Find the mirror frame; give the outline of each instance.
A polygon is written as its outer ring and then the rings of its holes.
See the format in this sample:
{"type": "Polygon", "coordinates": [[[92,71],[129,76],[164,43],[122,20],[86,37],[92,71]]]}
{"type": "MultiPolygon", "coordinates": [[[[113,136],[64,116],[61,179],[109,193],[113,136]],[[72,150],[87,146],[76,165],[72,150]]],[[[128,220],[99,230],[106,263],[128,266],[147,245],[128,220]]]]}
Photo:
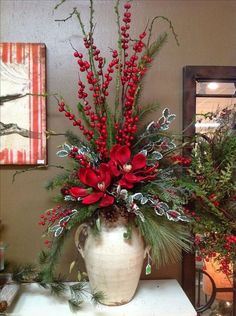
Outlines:
{"type": "MultiPolygon", "coordinates": [[[[185,66],[183,69],[183,124],[184,136],[189,137],[195,135],[195,128],[193,124],[186,130],[185,130],[191,123],[196,114],[196,80],[209,81],[215,81],[236,82],[236,66],[185,66]]],[[[195,306],[195,254],[191,253],[183,253],[182,270],[182,286],[191,303],[195,306]]],[[[236,293],[234,290],[234,300],[236,303],[236,293]]],[[[236,281],[234,277],[234,289],[236,281]]],[[[234,310],[236,310],[236,304],[234,304],[234,310]]],[[[234,315],[236,315],[236,311],[234,311],[234,315]]]]}

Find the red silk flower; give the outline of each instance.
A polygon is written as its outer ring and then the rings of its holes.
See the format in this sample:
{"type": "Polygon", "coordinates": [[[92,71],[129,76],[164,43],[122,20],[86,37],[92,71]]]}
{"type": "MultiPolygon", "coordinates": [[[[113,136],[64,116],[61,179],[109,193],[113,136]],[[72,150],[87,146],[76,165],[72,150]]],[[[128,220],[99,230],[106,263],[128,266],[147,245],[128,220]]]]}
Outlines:
{"type": "Polygon", "coordinates": [[[134,184],[146,180],[151,180],[156,178],[156,168],[158,167],[158,163],[151,167],[146,166],[146,156],[141,153],[136,154],[131,160],[131,153],[130,148],[126,145],[123,146],[119,144],[115,144],[111,150],[110,155],[111,159],[109,163],[111,170],[114,176],[118,176],[122,175],[122,178],[118,182],[122,187],[128,189],[133,188],[134,184]]]}
{"type": "Polygon", "coordinates": [[[69,194],[76,198],[82,197],[82,204],[92,204],[100,201],[99,206],[104,207],[114,204],[114,197],[106,193],[106,191],[109,186],[111,182],[111,176],[110,169],[108,165],[103,162],[98,169],[92,168],[91,167],[81,168],[78,175],[81,182],[91,189],[87,189],[79,187],[71,187],[69,190],[69,194]],[[92,188],[92,193],[91,191],[92,188]]]}

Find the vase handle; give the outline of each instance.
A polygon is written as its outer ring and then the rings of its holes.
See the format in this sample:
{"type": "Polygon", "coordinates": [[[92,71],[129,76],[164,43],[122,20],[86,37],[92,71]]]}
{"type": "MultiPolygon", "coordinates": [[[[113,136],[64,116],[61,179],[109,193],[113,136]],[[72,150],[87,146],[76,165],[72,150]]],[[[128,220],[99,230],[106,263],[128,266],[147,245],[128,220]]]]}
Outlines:
{"type": "Polygon", "coordinates": [[[80,253],[82,257],[83,259],[84,257],[84,253],[82,245],[80,243],[80,237],[81,233],[84,233],[84,231],[87,231],[89,226],[85,223],[84,223],[80,225],[77,230],[76,230],[74,239],[76,247],[80,253]]]}

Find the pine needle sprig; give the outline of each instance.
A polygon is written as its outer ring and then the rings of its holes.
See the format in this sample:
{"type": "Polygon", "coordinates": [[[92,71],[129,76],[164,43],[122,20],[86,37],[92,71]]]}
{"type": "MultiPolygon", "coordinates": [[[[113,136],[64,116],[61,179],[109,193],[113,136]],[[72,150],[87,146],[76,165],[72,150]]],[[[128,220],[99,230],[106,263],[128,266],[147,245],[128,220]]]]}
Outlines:
{"type": "Polygon", "coordinates": [[[92,302],[96,305],[97,304],[105,299],[105,295],[102,291],[98,291],[93,293],[92,292],[91,298],[92,302]]]}
{"type": "Polygon", "coordinates": [[[70,309],[73,313],[75,313],[81,310],[83,301],[81,301],[75,298],[72,298],[68,300],[69,305],[70,309]]]}
{"type": "Polygon", "coordinates": [[[159,217],[159,220],[156,219],[157,215],[153,212],[147,209],[145,211],[145,219],[144,223],[138,216],[136,220],[139,228],[146,242],[146,244],[150,246],[152,250],[153,261],[156,262],[157,266],[160,266],[176,262],[176,261],[181,259],[181,248],[188,252],[191,248],[192,242],[188,229],[183,225],[171,221],[167,222],[161,217],[159,217]]]}
{"type": "Polygon", "coordinates": [[[19,265],[13,266],[12,279],[17,282],[21,283],[22,282],[32,282],[37,275],[37,269],[35,265],[30,263],[29,264],[19,265]]]}

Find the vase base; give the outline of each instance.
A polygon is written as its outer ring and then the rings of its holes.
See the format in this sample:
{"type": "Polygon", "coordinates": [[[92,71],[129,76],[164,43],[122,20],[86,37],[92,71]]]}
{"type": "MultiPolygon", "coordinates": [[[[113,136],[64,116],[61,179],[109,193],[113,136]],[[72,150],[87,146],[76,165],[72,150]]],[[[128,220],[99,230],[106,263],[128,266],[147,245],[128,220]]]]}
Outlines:
{"type": "Polygon", "coordinates": [[[117,302],[108,302],[100,301],[99,303],[106,306],[119,306],[127,304],[134,298],[132,297],[126,300],[122,300],[117,302]]]}

